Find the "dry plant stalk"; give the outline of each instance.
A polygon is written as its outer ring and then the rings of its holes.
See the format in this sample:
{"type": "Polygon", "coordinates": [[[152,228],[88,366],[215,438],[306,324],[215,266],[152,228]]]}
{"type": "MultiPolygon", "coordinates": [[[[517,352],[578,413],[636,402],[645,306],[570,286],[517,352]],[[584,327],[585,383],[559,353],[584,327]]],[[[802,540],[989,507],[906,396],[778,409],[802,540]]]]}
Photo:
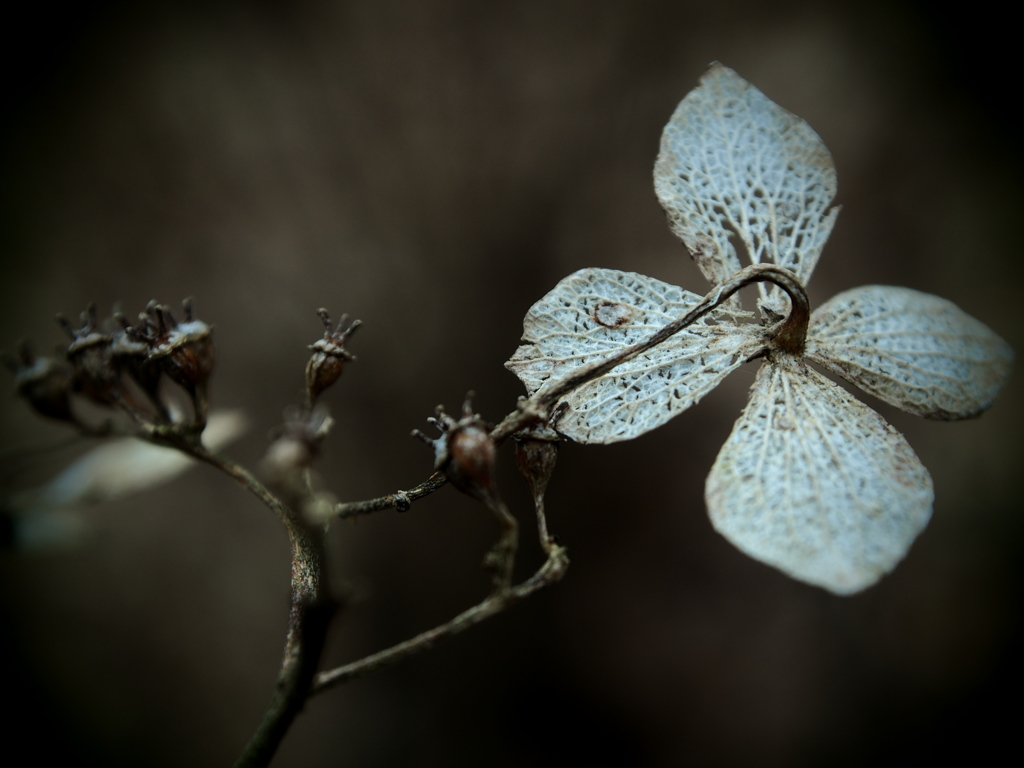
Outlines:
{"type": "Polygon", "coordinates": [[[104,327],[91,307],[77,329],[64,320],[70,339],[66,362],[36,357],[26,345],[9,361],[18,391],[44,416],[69,422],[88,435],[128,434],[176,454],[137,454],[130,486],[100,482],[113,463],[126,461],[122,442],[97,452],[58,484],[68,505],[90,494],[108,497],[162,482],[181,470],[183,455],[210,464],[239,482],[280,518],[292,549],[291,606],[285,648],[271,704],[237,765],[267,766],[308,697],[408,657],[496,615],[563,577],[570,561],[548,530],[544,502],[560,439],[602,444],[639,437],[691,406],[746,361],[763,360],[748,403],[707,478],[706,498],[713,525],[742,550],[796,578],[844,595],[868,587],[896,565],[930,517],[933,494],[930,476],[904,438],[878,415],[808,365],[813,363],[903,410],[936,419],[967,418],[988,408],[1008,376],[1014,354],[993,332],[946,300],[904,288],[869,286],[841,293],[812,313],[804,290],[835,220],[836,174],[826,147],[806,123],[774,104],[732,71],[716,63],[677,109],[665,130],[655,170],[655,188],[673,227],[713,287],[704,297],[640,274],[587,268],[565,278],[525,315],[523,343],[507,363],[530,393],[494,428],[473,412],[468,396],[458,420],[437,407],[435,439],[416,432],[434,451],[433,474],[413,488],[365,501],[339,503],[313,486],[310,470],[332,423],[320,398],[354,359],[346,345],[360,324],[343,316],[333,332],[327,311],[320,309],[325,335],[310,347],[305,404],[290,410],[262,465],[267,484],[209,447],[224,438],[217,414],[207,423],[207,385],[215,360],[211,329],[185,305],[181,324],[167,307],[151,302],[133,325],[121,316],[112,330],[104,327]],[[318,669],[324,636],[339,604],[327,590],[324,538],[327,521],[392,508],[402,510],[448,483],[487,506],[499,526],[498,540],[483,562],[493,575],[490,594],[449,621],[378,653],[332,670],[318,669]],[[513,579],[520,529],[494,482],[498,447],[515,436],[518,465],[533,494],[539,544],[548,559],[532,576],[517,584],[513,579]],[[80,397],[130,416],[127,425],[88,423],[72,405],[80,397]],[[736,292],[750,284],[759,285],[759,320],[742,308],[736,292]],[[166,400],[165,378],[177,383],[187,406],[166,400]]]}

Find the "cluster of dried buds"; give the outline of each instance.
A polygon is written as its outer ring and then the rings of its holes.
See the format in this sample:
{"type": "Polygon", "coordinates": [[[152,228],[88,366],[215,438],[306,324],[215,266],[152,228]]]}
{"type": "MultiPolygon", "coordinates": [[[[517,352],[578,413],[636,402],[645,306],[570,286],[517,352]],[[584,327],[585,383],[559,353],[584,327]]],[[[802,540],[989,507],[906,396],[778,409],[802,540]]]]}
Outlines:
{"type": "Polygon", "coordinates": [[[66,317],[58,316],[70,339],[63,360],[35,356],[26,342],[21,343],[17,357],[5,356],[5,361],[14,372],[16,389],[36,411],[45,416],[75,423],[85,429],[95,429],[82,422],[72,409],[72,396],[78,394],[99,405],[118,407],[142,423],[170,423],[174,421],[169,404],[161,393],[161,379],[166,376],[180,386],[189,396],[192,406],[191,427],[200,432],[205,425],[208,405],[206,388],[216,360],[211,327],[193,316],[191,300],[183,301],[184,320],[179,322],[169,308],[151,301],[133,325],[121,313],[114,313],[114,323],[99,322],[94,304],[81,317],[77,328],[66,317]]]}

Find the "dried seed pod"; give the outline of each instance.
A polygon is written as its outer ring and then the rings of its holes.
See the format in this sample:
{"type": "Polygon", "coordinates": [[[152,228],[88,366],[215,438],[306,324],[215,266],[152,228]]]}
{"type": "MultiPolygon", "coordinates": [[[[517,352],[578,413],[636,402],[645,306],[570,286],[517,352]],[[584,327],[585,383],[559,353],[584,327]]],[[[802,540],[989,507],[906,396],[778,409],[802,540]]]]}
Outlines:
{"type": "Polygon", "coordinates": [[[121,312],[115,312],[114,318],[122,327],[112,335],[111,348],[113,360],[117,368],[127,373],[139,386],[161,413],[167,410],[159,398],[158,389],[161,372],[160,366],[149,357],[151,340],[146,331],[145,315],[140,315],[141,323],[139,327],[132,326],[121,312]]]}
{"type": "Polygon", "coordinates": [[[545,424],[541,424],[513,435],[517,465],[528,484],[535,500],[543,497],[556,463],[560,438],[556,432],[545,424]]]}
{"type": "Polygon", "coordinates": [[[119,372],[113,361],[111,346],[112,337],[101,330],[98,322],[95,304],[90,304],[86,312],[80,315],[82,326],[76,329],[64,315],[58,315],[57,319],[68,334],[71,340],[66,352],[67,358],[73,368],[77,382],[82,392],[94,401],[104,405],[113,405],[119,402],[120,392],[119,372]]]}
{"type": "Polygon", "coordinates": [[[190,298],[183,301],[184,322],[179,323],[168,307],[151,302],[147,309],[147,331],[145,337],[150,346],[148,360],[157,365],[159,369],[187,391],[192,398],[197,424],[205,423],[207,407],[207,391],[208,381],[215,364],[215,350],[212,338],[212,328],[204,322],[194,318],[190,298]]]}
{"type": "Polygon", "coordinates": [[[158,341],[150,350],[150,358],[161,361],[162,369],[171,379],[191,392],[206,384],[215,364],[215,354],[212,338],[212,328],[204,322],[193,317],[190,299],[183,301],[185,321],[179,324],[168,307],[161,305],[155,307],[160,335],[158,341]]]}
{"type": "Polygon", "coordinates": [[[442,434],[433,440],[417,429],[412,434],[432,447],[435,453],[435,471],[443,471],[453,485],[462,492],[486,503],[491,503],[497,499],[497,490],[495,478],[496,446],[490,436],[490,426],[477,414],[473,414],[471,402],[472,392],[464,400],[462,416],[458,421],[446,413],[440,404],[436,410],[436,417],[428,419],[442,434]]]}
{"type": "Polygon", "coordinates": [[[35,356],[27,342],[22,341],[20,345],[17,359],[4,353],[3,360],[15,375],[15,385],[17,393],[26,399],[37,412],[46,417],[64,421],[77,422],[70,408],[70,395],[72,391],[74,378],[70,369],[50,358],[35,356]]]}
{"type": "Polygon", "coordinates": [[[331,330],[330,316],[326,309],[322,308],[317,310],[325,326],[324,337],[308,347],[314,352],[307,364],[306,373],[307,403],[312,406],[321,393],[336,382],[342,373],[346,363],[356,359],[345,347],[345,343],[361,325],[361,321],[357,319],[348,324],[348,314],[342,315],[334,331],[331,330]]]}

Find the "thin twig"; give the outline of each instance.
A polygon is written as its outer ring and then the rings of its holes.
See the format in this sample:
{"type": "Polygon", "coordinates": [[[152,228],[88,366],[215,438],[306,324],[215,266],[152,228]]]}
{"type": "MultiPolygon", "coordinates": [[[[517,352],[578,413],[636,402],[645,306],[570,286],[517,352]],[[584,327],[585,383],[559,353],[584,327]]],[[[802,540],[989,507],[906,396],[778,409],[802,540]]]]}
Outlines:
{"type": "Polygon", "coordinates": [[[549,533],[545,513],[544,494],[537,494],[534,497],[539,541],[543,551],[547,554],[549,558],[555,556],[556,552],[561,548],[549,533]]]}
{"type": "Polygon", "coordinates": [[[289,507],[267,488],[250,472],[244,467],[229,459],[198,444],[187,443],[175,446],[187,453],[227,474],[252,493],[265,505],[277,514],[291,538],[296,538],[303,526],[298,514],[289,507]]]}
{"type": "Polygon", "coordinates": [[[499,540],[485,559],[485,565],[494,571],[494,593],[500,593],[509,589],[511,585],[519,539],[518,522],[501,499],[496,495],[485,502],[494,515],[500,529],[500,535],[499,540]]]}
{"type": "Polygon", "coordinates": [[[506,590],[496,592],[481,602],[445,623],[389,648],[351,663],[316,675],[310,693],[317,694],[342,683],[359,678],[431,648],[439,641],[457,635],[518,603],[536,592],[561,580],[567,570],[569,561],[564,548],[558,546],[535,574],[525,581],[506,590]]]}
{"type": "Polygon", "coordinates": [[[270,763],[289,729],[308,698],[321,657],[328,627],[338,605],[325,592],[323,533],[318,529],[311,529],[292,543],[291,604],[284,654],[273,696],[261,722],[236,764],[236,768],[262,768],[270,763]]]}
{"type": "Polygon", "coordinates": [[[484,600],[445,623],[389,648],[356,661],[316,675],[309,695],[317,694],[335,686],[366,675],[433,647],[438,641],[457,635],[518,603],[536,592],[561,580],[568,569],[569,561],[566,549],[558,544],[549,536],[543,501],[543,492],[534,496],[539,534],[547,559],[532,576],[520,584],[509,587],[508,582],[511,576],[511,568],[518,543],[518,525],[499,498],[492,507],[503,530],[497,546],[492,552],[499,552],[504,545],[511,548],[507,555],[507,568],[499,575],[505,580],[504,587],[496,582],[496,589],[484,600]]]}
{"type": "Polygon", "coordinates": [[[384,509],[394,508],[401,512],[408,511],[412,501],[425,497],[444,486],[449,481],[443,472],[435,472],[425,481],[407,491],[400,491],[374,499],[364,501],[340,503],[336,508],[337,515],[343,519],[367,514],[384,509]]]}
{"type": "Polygon", "coordinates": [[[302,500],[297,497],[291,506],[287,505],[261,483],[245,468],[205,448],[201,444],[185,441],[178,448],[228,474],[260,499],[264,504],[277,513],[288,533],[291,547],[291,587],[289,621],[283,657],[272,699],[259,726],[236,764],[237,768],[261,768],[269,764],[295,718],[305,704],[321,657],[328,626],[338,606],[328,593],[324,562],[324,532],[322,526],[308,525],[296,511],[302,500]]]}

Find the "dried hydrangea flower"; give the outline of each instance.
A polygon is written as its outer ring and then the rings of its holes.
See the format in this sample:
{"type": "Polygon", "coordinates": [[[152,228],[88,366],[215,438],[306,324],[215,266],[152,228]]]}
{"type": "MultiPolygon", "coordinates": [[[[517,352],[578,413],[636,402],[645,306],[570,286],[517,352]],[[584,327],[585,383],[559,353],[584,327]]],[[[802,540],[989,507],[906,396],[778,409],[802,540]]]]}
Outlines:
{"type": "MultiPolygon", "coordinates": [[[[931,477],[904,438],[879,415],[807,365],[814,363],[902,410],[936,419],[965,419],[988,408],[1009,374],[1014,353],[999,336],[946,300],[904,288],[870,285],[839,294],[809,316],[804,289],[835,221],[836,174],[827,148],[805,121],[785,111],[729,69],[716,63],[680,104],[665,129],[655,171],[655,189],[672,226],[712,285],[731,293],[758,268],[777,275],[759,286],[760,324],[750,322],[737,297],[653,347],[561,398],[548,424],[565,437],[582,443],[607,443],[634,438],[662,424],[697,401],[744,362],[763,357],[748,403],[710,472],[705,498],[714,527],[744,552],[797,578],[844,595],[868,587],[897,564],[930,517],[933,495],[931,477]],[[743,269],[733,240],[740,240],[752,265],[776,265],[743,269]]],[[[567,277],[526,314],[523,344],[506,364],[533,393],[579,368],[637,344],[702,302],[699,296],[640,274],[589,268],[567,277]]]]}

